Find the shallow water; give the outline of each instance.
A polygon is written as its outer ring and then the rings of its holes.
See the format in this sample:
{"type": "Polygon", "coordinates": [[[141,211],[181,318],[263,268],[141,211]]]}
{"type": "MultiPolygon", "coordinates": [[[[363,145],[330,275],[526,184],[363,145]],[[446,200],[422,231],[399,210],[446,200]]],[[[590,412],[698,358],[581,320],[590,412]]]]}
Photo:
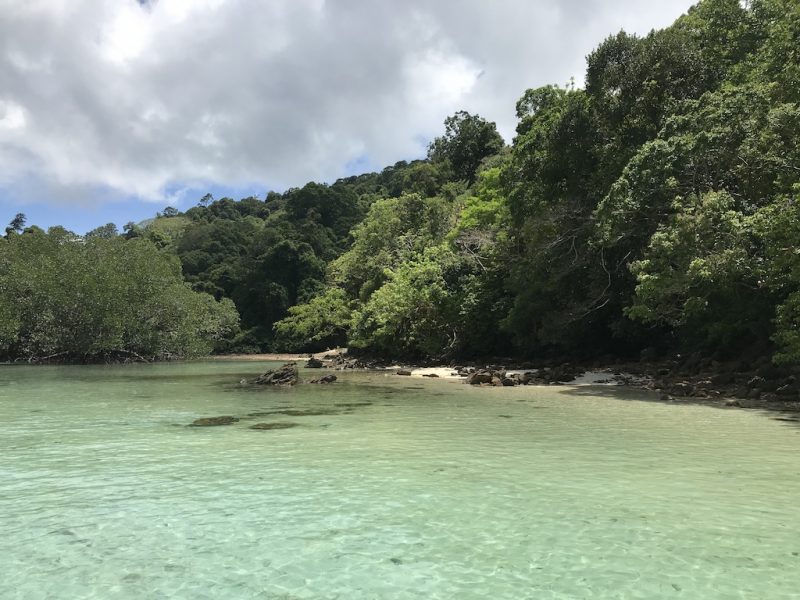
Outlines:
{"type": "Polygon", "coordinates": [[[345,373],[334,386],[302,386],[289,390],[245,391],[236,382],[265,370],[265,363],[210,362],[126,367],[0,367],[0,599],[72,598],[475,599],[621,598],[776,599],[800,597],[800,427],[754,412],[642,402],[645,394],[605,388],[523,388],[473,389],[461,383],[362,373],[345,373]],[[240,417],[235,425],[203,428],[184,427],[196,418],[220,415],[240,417]],[[271,430],[248,429],[258,422],[297,423],[297,427],[271,430]]]}

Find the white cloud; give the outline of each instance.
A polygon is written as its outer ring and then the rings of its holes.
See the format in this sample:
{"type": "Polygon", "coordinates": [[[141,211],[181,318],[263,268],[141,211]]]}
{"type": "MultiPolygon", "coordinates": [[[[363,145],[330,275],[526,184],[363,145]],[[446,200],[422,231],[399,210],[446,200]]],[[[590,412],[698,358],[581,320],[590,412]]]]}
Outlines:
{"type": "Polygon", "coordinates": [[[583,78],[584,56],[608,34],[623,28],[641,33],[667,24],[690,5],[689,0],[493,0],[407,0],[401,3],[387,0],[155,0],[143,5],[134,0],[0,0],[0,178],[7,196],[22,201],[47,195],[52,202],[96,201],[129,195],[160,202],[176,198],[174,190],[206,185],[284,187],[312,180],[333,180],[364,157],[377,166],[423,154],[423,141],[441,133],[443,118],[464,108],[496,121],[507,138],[514,129],[514,103],[526,87],[583,78]]]}

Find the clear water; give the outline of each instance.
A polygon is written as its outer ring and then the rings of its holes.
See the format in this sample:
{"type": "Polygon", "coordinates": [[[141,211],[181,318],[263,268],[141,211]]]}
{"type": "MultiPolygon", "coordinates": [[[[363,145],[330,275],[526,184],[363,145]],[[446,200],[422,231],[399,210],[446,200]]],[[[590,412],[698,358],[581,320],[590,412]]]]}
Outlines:
{"type": "Polygon", "coordinates": [[[243,391],[235,382],[265,370],[265,364],[220,362],[131,367],[0,367],[0,599],[77,598],[469,599],[630,598],[767,599],[800,598],[800,427],[759,413],[637,401],[637,394],[618,390],[553,388],[473,389],[460,383],[351,372],[331,387],[301,386],[291,390],[243,391]],[[195,418],[218,415],[243,417],[235,426],[186,428],[195,418]],[[332,408],[337,414],[245,416],[282,408],[332,408]],[[297,422],[295,429],[252,431],[248,425],[267,421],[297,422]]]}

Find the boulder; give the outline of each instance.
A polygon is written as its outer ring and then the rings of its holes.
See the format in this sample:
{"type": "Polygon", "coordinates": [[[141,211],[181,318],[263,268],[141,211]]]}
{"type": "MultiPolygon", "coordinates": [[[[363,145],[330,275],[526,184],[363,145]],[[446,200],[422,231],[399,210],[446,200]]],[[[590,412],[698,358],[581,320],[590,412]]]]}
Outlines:
{"type": "Polygon", "coordinates": [[[715,385],[728,385],[734,383],[734,374],[731,372],[721,372],[716,374],[711,377],[711,383],[715,385]]]}
{"type": "Polygon", "coordinates": [[[677,397],[684,397],[691,396],[694,390],[692,385],[688,383],[684,382],[681,382],[673,384],[669,391],[670,395],[677,397]]]}
{"type": "Polygon", "coordinates": [[[396,374],[402,376],[411,376],[411,370],[399,369],[396,374]]]}
{"type": "Polygon", "coordinates": [[[309,381],[309,383],[314,384],[329,384],[334,382],[337,380],[337,376],[333,375],[325,375],[325,376],[309,381]]]}
{"type": "Polygon", "coordinates": [[[230,425],[240,420],[233,416],[218,416],[216,417],[198,418],[189,425],[193,427],[204,427],[215,426],[230,425]]]}
{"type": "Polygon", "coordinates": [[[473,385],[478,385],[487,383],[491,383],[493,377],[491,372],[485,371],[477,371],[467,376],[466,383],[473,385]]]}
{"type": "Polygon", "coordinates": [[[431,378],[439,378],[439,375],[435,373],[431,373],[429,374],[425,374],[421,375],[424,377],[431,378]]]}
{"type": "Polygon", "coordinates": [[[322,361],[312,356],[307,362],[305,365],[305,368],[311,368],[315,369],[322,368],[324,365],[322,361]]]}
{"type": "Polygon", "coordinates": [[[274,370],[269,370],[254,380],[253,383],[258,385],[273,386],[294,386],[298,381],[298,371],[296,363],[292,362],[283,365],[279,368],[274,370]]]}

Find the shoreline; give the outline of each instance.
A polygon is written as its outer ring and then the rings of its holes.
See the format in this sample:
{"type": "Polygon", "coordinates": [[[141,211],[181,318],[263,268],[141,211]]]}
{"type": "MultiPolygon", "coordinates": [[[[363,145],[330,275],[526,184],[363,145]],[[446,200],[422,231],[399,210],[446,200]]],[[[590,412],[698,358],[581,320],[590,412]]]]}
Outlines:
{"type": "MultiPolygon", "coordinates": [[[[468,360],[447,364],[430,361],[389,361],[349,356],[345,347],[314,353],[275,353],[213,355],[198,359],[225,362],[296,362],[301,369],[312,356],[323,364],[319,370],[351,370],[374,371],[401,377],[440,379],[447,381],[462,381],[466,386],[469,373],[480,372],[490,374],[489,381],[501,374],[513,381],[475,384],[471,387],[490,387],[514,385],[611,388],[622,387],[650,392],[653,396],[649,401],[673,404],[693,404],[725,408],[760,410],[789,415],[787,419],[800,423],[800,371],[777,367],[765,356],[752,363],[740,361],[719,362],[694,355],[665,360],[618,362],[589,361],[581,365],[548,360],[517,362],[513,359],[468,360]]],[[[0,363],[11,365],[24,363],[0,363]]]]}
{"type": "Polygon", "coordinates": [[[447,364],[424,362],[378,361],[347,356],[345,348],[310,354],[288,354],[226,355],[211,357],[215,360],[274,361],[296,361],[301,368],[311,356],[323,363],[321,370],[365,370],[382,372],[400,377],[440,379],[447,381],[461,380],[467,385],[467,374],[479,371],[509,378],[513,381],[473,384],[473,387],[493,387],[519,385],[610,388],[624,387],[653,393],[652,401],[673,404],[694,404],[730,409],[734,408],[784,413],[792,416],[791,420],[800,422],[800,378],[793,371],[776,367],[764,358],[752,365],[739,362],[722,363],[701,359],[695,355],[676,360],[601,363],[597,362],[584,365],[559,364],[549,361],[536,368],[531,361],[521,364],[508,360],[506,366],[489,365],[481,360],[447,364]],[[530,382],[522,383],[526,375],[530,377],[530,382]],[[548,381],[549,373],[555,378],[548,381]]]}

